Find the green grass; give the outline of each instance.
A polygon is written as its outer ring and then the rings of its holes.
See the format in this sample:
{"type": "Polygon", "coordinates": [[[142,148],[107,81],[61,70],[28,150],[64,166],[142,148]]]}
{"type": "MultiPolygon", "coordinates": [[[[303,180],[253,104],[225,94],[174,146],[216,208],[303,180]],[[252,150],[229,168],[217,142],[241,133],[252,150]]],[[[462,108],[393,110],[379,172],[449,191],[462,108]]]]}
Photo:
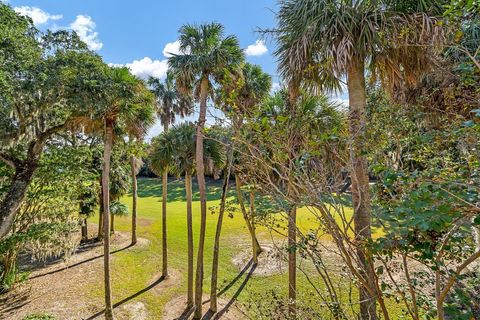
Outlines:
{"type": "MultiPolygon", "coordinates": [[[[186,203],[184,199],[183,181],[173,179],[169,180],[168,191],[167,224],[168,230],[169,268],[178,271],[182,276],[178,285],[168,288],[160,294],[154,290],[144,290],[155,275],[159,275],[161,267],[161,179],[139,179],[138,184],[139,195],[138,202],[138,236],[150,240],[149,245],[122,251],[112,255],[112,284],[114,303],[134,296],[130,301],[141,301],[146,305],[150,319],[160,319],[163,312],[164,305],[175,296],[186,294],[187,250],[186,219],[186,203]]],[[[222,232],[218,282],[220,289],[228,287],[222,296],[228,298],[235,295],[240,304],[249,302],[267,289],[275,289],[279,296],[287,296],[287,274],[268,277],[251,276],[246,283],[247,272],[233,282],[240,272],[230,261],[239,251],[238,243],[248,243],[249,239],[248,232],[241,214],[236,213],[231,217],[225,217],[222,232]],[[245,284],[240,291],[241,283],[245,284]]],[[[209,212],[207,216],[207,230],[205,246],[205,272],[204,291],[209,293],[213,244],[217,215],[209,212]]],[[[317,228],[318,224],[310,211],[304,207],[297,212],[299,228],[306,231],[313,228],[317,228]]],[[[193,221],[195,250],[196,255],[200,219],[199,210],[198,194],[194,183],[193,221]]],[[[208,207],[218,206],[221,190],[220,182],[208,181],[208,207]]],[[[131,216],[115,218],[116,231],[131,231],[131,216]]],[[[298,291],[306,293],[312,290],[305,277],[299,272],[298,281],[298,291]]],[[[103,297],[103,287],[87,288],[91,295],[96,298],[103,297]]],[[[261,241],[271,241],[270,235],[264,228],[259,228],[258,233],[261,241]]],[[[131,211],[131,195],[122,198],[122,202],[128,205],[131,211]]],[[[313,280],[319,282],[314,276],[313,280]]]]}

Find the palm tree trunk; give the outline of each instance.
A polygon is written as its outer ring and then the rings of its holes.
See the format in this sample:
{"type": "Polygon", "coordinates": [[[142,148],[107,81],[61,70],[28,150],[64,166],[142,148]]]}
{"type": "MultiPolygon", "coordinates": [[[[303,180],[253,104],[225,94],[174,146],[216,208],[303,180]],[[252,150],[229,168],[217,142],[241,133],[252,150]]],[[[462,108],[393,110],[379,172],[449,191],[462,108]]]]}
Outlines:
{"type": "Polygon", "coordinates": [[[289,289],[288,293],[289,297],[289,305],[288,307],[289,319],[296,319],[296,208],[294,205],[290,210],[288,220],[288,265],[289,285],[289,289]]]}
{"type": "Polygon", "coordinates": [[[195,310],[193,319],[200,319],[202,315],[202,299],[204,268],[203,262],[204,256],[204,247],[206,228],[206,217],[207,213],[206,194],[206,186],[204,172],[203,137],[203,131],[206,119],[208,86],[208,79],[206,75],[204,75],[201,81],[200,100],[200,108],[199,117],[196,130],[196,164],[197,178],[200,196],[201,214],[199,242],[197,258],[196,280],[195,287],[195,310]]]}
{"type": "Polygon", "coordinates": [[[131,163],[132,185],[132,236],[131,245],[135,245],[137,242],[136,226],[137,222],[137,196],[138,198],[137,189],[136,164],[136,158],[132,154],[131,159],[131,163]]]}
{"type": "Polygon", "coordinates": [[[186,172],[185,175],[186,201],[187,199],[187,232],[188,254],[187,291],[187,308],[193,307],[193,275],[194,261],[193,253],[194,248],[193,237],[192,209],[192,172],[186,172]]]}
{"type": "Polygon", "coordinates": [[[97,237],[97,241],[103,241],[103,230],[104,226],[103,217],[104,212],[103,193],[103,183],[101,179],[100,184],[101,188],[100,189],[100,196],[99,215],[98,232],[97,237]]]}
{"type": "MultiPolygon", "coordinates": [[[[241,209],[242,213],[244,219],[251,238],[252,246],[252,258],[254,258],[261,252],[261,248],[259,244],[258,240],[256,236],[255,231],[251,223],[244,203],[243,196],[241,189],[241,183],[240,178],[238,174],[235,174],[235,181],[237,197],[237,200],[241,209]]],[[[254,264],[259,262],[254,261],[254,264]]]]}
{"type": "Polygon", "coordinates": [[[81,231],[81,242],[85,242],[88,241],[88,233],[87,218],[85,218],[82,220],[81,231]]]}
{"type": "MultiPolygon", "coordinates": [[[[168,256],[167,235],[167,207],[168,185],[168,170],[169,169],[165,168],[162,175],[162,277],[168,277],[168,256]]],[[[168,132],[168,121],[164,125],[164,132],[168,132]]]]}
{"type": "Polygon", "coordinates": [[[167,199],[168,177],[168,173],[166,168],[162,175],[162,277],[168,277],[168,267],[167,238],[167,199]]]}
{"type": "Polygon", "coordinates": [[[227,155],[224,178],[222,189],[222,193],[216,232],[214,242],[213,258],[212,267],[211,284],[210,305],[210,309],[213,313],[217,313],[217,293],[218,273],[219,251],[221,230],[222,228],[223,220],[225,209],[229,183],[233,154],[233,148],[232,143],[230,143],[227,150],[227,155]]]}
{"type": "MultiPolygon", "coordinates": [[[[360,262],[363,275],[366,279],[371,291],[376,291],[375,278],[372,261],[368,251],[365,247],[366,242],[371,239],[371,213],[368,169],[366,157],[364,155],[364,147],[366,124],[365,112],[366,110],[366,96],[364,68],[364,60],[354,59],[348,70],[348,77],[347,82],[349,97],[350,112],[349,117],[349,124],[350,138],[352,143],[350,153],[352,189],[352,201],[354,213],[354,223],[356,243],[358,243],[357,252],[358,259],[360,262]]],[[[372,296],[364,286],[359,286],[360,310],[360,315],[362,319],[366,319],[373,320],[377,319],[376,308],[376,296],[372,296]]]]}
{"type": "Polygon", "coordinates": [[[109,185],[110,163],[111,155],[113,144],[113,121],[108,119],[105,121],[105,133],[104,150],[103,161],[102,178],[103,200],[103,207],[104,211],[103,218],[104,244],[104,275],[105,297],[105,320],[113,320],[112,295],[111,291],[110,272],[110,240],[109,227],[110,206],[109,185]]]}

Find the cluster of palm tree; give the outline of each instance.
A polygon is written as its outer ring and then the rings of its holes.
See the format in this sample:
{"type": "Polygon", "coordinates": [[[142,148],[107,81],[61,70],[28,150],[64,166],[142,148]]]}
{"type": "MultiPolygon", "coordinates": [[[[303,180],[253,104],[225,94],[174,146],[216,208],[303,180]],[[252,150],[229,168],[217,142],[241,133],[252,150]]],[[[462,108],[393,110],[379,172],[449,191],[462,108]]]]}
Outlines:
{"type": "MultiPolygon", "coordinates": [[[[271,87],[271,78],[262,71],[260,67],[245,63],[243,53],[235,36],[224,36],[224,27],[217,23],[202,25],[186,25],[181,28],[179,40],[182,54],[174,55],[169,59],[169,72],[164,84],[152,78],[149,82],[154,88],[161,120],[164,125],[164,132],[153,141],[150,161],[152,170],[163,177],[163,225],[162,230],[163,248],[163,275],[167,277],[166,224],[167,172],[185,176],[187,207],[188,260],[188,281],[187,308],[194,306],[194,318],[199,319],[203,313],[201,309],[204,274],[204,258],[207,208],[206,197],[205,166],[210,161],[218,168],[222,167],[224,177],[220,207],[213,251],[210,311],[217,312],[217,284],[220,238],[230,178],[234,162],[234,137],[240,134],[244,116],[267,96],[271,87]],[[221,141],[209,136],[205,129],[208,100],[216,103],[233,122],[232,136],[228,141],[221,141]],[[192,175],[196,172],[200,199],[200,229],[196,270],[195,297],[193,297],[193,247],[191,201],[192,175]],[[190,113],[192,102],[199,102],[199,116],[196,124],[186,123],[168,129],[168,124],[173,123],[176,115],[184,116],[190,113]],[[235,90],[240,93],[232,98],[235,90]]],[[[243,209],[242,212],[252,237],[254,262],[258,262],[257,255],[261,251],[250,217],[245,208],[242,194],[240,177],[236,174],[237,195],[243,209]]]]}
{"type": "Polygon", "coordinates": [[[119,133],[127,134],[128,136],[141,138],[146,133],[146,129],[154,122],[153,111],[153,96],[142,81],[134,76],[125,68],[110,68],[111,76],[107,84],[112,87],[108,92],[112,94],[106,98],[105,108],[101,109],[104,135],[104,145],[102,171],[102,179],[101,183],[102,189],[103,224],[104,262],[105,306],[105,319],[114,319],[113,312],[110,273],[110,225],[111,203],[110,188],[111,158],[114,139],[119,138],[119,133]]]}
{"type": "MultiPolygon", "coordinates": [[[[429,51],[443,40],[441,25],[437,23],[442,3],[436,1],[388,1],[286,0],[281,3],[278,19],[278,28],[271,32],[278,45],[276,52],[279,62],[279,69],[288,89],[291,112],[295,114],[295,105],[302,90],[322,91],[326,92],[340,90],[345,86],[349,95],[349,126],[351,145],[350,169],[352,181],[355,234],[358,243],[366,243],[372,237],[368,170],[364,151],[366,120],[366,85],[365,74],[368,70],[379,77],[394,97],[403,85],[410,84],[431,65],[429,51]]],[[[207,101],[216,101],[214,87],[221,87],[226,95],[235,85],[233,79],[243,79],[240,94],[233,99],[224,99],[223,109],[232,119],[234,135],[241,129],[244,115],[264,98],[270,89],[271,80],[256,67],[244,63],[243,55],[235,36],[224,37],[222,25],[214,23],[199,26],[185,25],[180,30],[180,48],[182,53],[169,58],[169,66],[176,83],[179,94],[199,102],[199,114],[196,131],[195,165],[201,200],[201,226],[198,245],[195,297],[195,319],[201,317],[201,297],[202,293],[206,206],[204,168],[204,144],[207,101]]],[[[362,264],[364,282],[359,286],[362,318],[376,319],[376,302],[384,309],[384,304],[371,279],[375,277],[370,255],[363,246],[358,246],[357,254],[362,264]]],[[[289,238],[293,245],[295,241],[295,209],[293,205],[289,222],[289,238]]],[[[231,143],[227,149],[227,165],[224,172],[227,187],[233,155],[231,143]]],[[[295,299],[295,261],[292,255],[290,298],[295,299]]],[[[214,256],[218,254],[218,236],[221,230],[223,211],[221,207],[217,229],[214,256]]],[[[212,285],[212,308],[215,312],[215,281],[212,285]]],[[[254,240],[254,228],[244,213],[250,231],[254,240]]],[[[258,244],[254,244],[254,258],[260,249],[258,244]]],[[[237,187],[241,184],[240,175],[236,175],[237,187]]],[[[240,203],[242,211],[246,212],[244,205],[240,203]]]]}

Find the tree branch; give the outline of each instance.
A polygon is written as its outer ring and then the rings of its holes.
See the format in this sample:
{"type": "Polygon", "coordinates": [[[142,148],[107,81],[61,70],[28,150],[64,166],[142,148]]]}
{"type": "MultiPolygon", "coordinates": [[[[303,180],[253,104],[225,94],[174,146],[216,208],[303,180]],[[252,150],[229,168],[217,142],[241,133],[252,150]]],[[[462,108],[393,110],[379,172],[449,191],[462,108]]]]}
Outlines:
{"type": "Polygon", "coordinates": [[[17,167],[17,163],[21,162],[20,161],[20,160],[13,156],[5,152],[1,151],[0,152],[0,160],[6,164],[10,167],[14,169],[18,168],[17,167]]]}

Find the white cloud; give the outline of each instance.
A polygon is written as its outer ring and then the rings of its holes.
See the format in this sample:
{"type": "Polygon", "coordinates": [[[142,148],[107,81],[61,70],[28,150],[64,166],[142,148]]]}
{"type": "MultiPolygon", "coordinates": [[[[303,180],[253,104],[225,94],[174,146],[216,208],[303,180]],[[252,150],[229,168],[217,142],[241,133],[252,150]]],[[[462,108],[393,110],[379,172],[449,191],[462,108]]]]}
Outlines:
{"type": "Polygon", "coordinates": [[[140,60],[134,60],[133,62],[125,64],[109,64],[110,66],[117,67],[121,67],[125,66],[129,68],[132,73],[133,74],[143,79],[147,79],[151,76],[153,77],[162,79],[166,77],[166,74],[168,69],[168,65],[167,60],[153,60],[149,57],[145,57],[140,60]]]}
{"type": "Polygon", "coordinates": [[[85,42],[90,49],[95,51],[100,50],[103,46],[103,44],[98,37],[98,32],[95,31],[96,25],[90,16],[78,15],[73,23],[70,24],[70,28],[76,32],[79,36],[81,40],[85,42]]]}
{"type": "Polygon", "coordinates": [[[245,50],[245,54],[248,56],[259,56],[264,54],[268,52],[268,50],[265,44],[265,41],[261,40],[256,40],[255,44],[249,45],[245,50]]]}
{"type": "Polygon", "coordinates": [[[18,13],[22,15],[30,17],[33,21],[34,24],[38,26],[46,23],[50,20],[59,20],[63,18],[63,16],[61,15],[52,15],[46,12],[39,8],[35,7],[26,6],[23,6],[19,7],[15,7],[14,10],[18,13]]]}
{"type": "Polygon", "coordinates": [[[177,40],[178,41],[167,43],[165,46],[163,50],[163,55],[168,58],[172,56],[173,54],[177,55],[180,54],[180,42],[177,40]]]}

